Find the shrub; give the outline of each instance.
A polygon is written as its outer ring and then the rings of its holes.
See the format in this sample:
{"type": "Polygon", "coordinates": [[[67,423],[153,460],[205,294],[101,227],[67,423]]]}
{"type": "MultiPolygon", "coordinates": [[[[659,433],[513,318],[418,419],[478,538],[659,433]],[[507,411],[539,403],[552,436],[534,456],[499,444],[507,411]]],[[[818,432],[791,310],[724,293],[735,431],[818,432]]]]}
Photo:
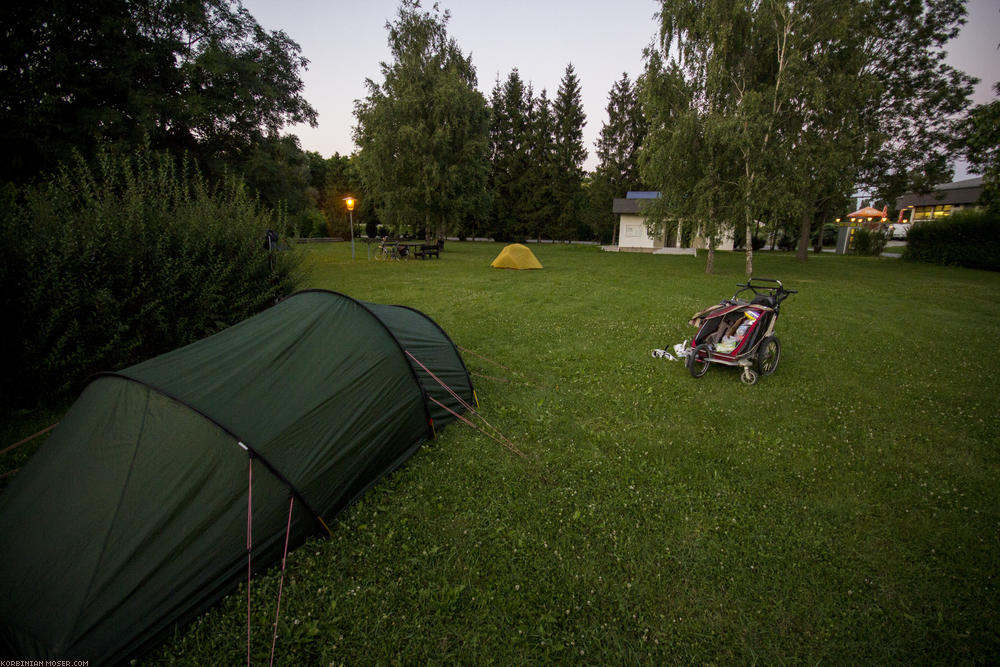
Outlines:
{"type": "Polygon", "coordinates": [[[860,227],[855,230],[853,240],[852,254],[863,256],[880,256],[888,240],[887,234],[879,229],[868,229],[864,227],[860,227]]]}
{"type": "Polygon", "coordinates": [[[322,212],[315,208],[308,208],[300,214],[300,227],[306,235],[312,238],[326,238],[334,235],[330,232],[330,226],[326,216],[322,212]]]}
{"type": "Polygon", "coordinates": [[[908,232],[906,250],[904,256],[909,259],[937,264],[954,265],[996,271],[1000,270],[1000,217],[985,211],[962,211],[942,220],[928,221],[914,224],[908,232]]]}
{"type": "Polygon", "coordinates": [[[25,403],[73,390],[94,372],[118,369],[218,331],[265,308],[294,289],[298,279],[298,256],[290,252],[267,253],[264,246],[265,230],[284,228],[270,212],[262,210],[240,181],[230,178],[210,186],[190,161],[176,162],[171,156],[139,148],[133,155],[98,154],[93,168],[78,157],[48,182],[18,190],[8,187],[0,200],[0,227],[4,240],[0,256],[6,342],[0,393],[6,407],[13,401],[25,403]]]}
{"type": "Polygon", "coordinates": [[[838,233],[838,226],[833,223],[826,223],[822,225],[822,230],[818,229],[813,229],[811,235],[811,242],[814,246],[819,240],[820,233],[822,233],[822,245],[826,246],[835,245],[838,233]]]}

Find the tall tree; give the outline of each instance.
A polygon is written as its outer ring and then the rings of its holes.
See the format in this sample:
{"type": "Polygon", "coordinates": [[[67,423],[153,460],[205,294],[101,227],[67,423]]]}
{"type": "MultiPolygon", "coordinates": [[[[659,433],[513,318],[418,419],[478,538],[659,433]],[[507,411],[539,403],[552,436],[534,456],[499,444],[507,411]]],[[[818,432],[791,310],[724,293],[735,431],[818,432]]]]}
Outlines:
{"type": "Polygon", "coordinates": [[[983,176],[984,191],[981,202],[1000,215],[1000,83],[996,83],[993,88],[999,98],[989,103],[975,106],[963,122],[961,135],[966,146],[966,156],[972,169],[983,176]]]}
{"type": "Polygon", "coordinates": [[[582,91],[574,67],[570,62],[566,67],[553,107],[554,129],[554,203],[557,208],[556,224],[549,234],[555,238],[572,238],[579,229],[583,192],[584,162],[588,154],[583,141],[583,129],[586,123],[582,102],[582,91]]]}
{"type": "Polygon", "coordinates": [[[358,122],[354,135],[359,148],[358,167],[367,192],[375,198],[380,221],[396,226],[398,230],[419,230],[428,237],[454,230],[467,218],[483,216],[487,202],[485,196],[488,173],[489,113],[484,97],[476,89],[476,72],[471,60],[447,34],[448,11],[422,11],[419,0],[402,0],[395,22],[386,24],[392,63],[382,63],[383,84],[367,80],[368,96],[356,103],[355,114],[358,122]]]}
{"type": "Polygon", "coordinates": [[[5,3],[0,10],[3,38],[0,42],[0,143],[8,157],[0,168],[0,180],[26,180],[53,168],[76,148],[87,157],[101,143],[141,144],[147,139],[151,147],[190,151],[211,172],[248,156],[255,143],[293,122],[316,122],[316,111],[303,99],[300,72],[308,65],[297,44],[281,31],[266,32],[236,0],[192,0],[188,2],[163,2],[159,0],[97,0],[90,2],[51,0],[37,3],[5,3]]]}
{"type": "Polygon", "coordinates": [[[872,0],[863,4],[862,27],[856,45],[869,56],[863,70],[881,83],[876,89],[881,93],[870,105],[877,117],[877,132],[870,134],[862,171],[862,181],[882,199],[889,201],[906,191],[928,192],[937,184],[949,181],[953,175],[950,158],[962,148],[959,126],[977,80],[947,64],[947,43],[956,37],[966,18],[965,0],[872,0]]]}
{"type": "Polygon", "coordinates": [[[640,162],[642,179],[659,192],[661,197],[650,202],[645,211],[650,232],[658,233],[666,224],[681,226],[681,233],[700,236],[707,241],[706,273],[714,272],[714,251],[723,235],[733,228],[740,198],[730,195],[736,189],[739,178],[738,160],[731,137],[731,129],[722,108],[723,97],[709,95],[697,79],[688,81],[676,59],[665,61],[659,50],[653,49],[646,52],[646,69],[639,82],[643,107],[648,123],[648,131],[640,162]]]}
{"type": "Polygon", "coordinates": [[[519,72],[515,67],[502,84],[497,80],[491,98],[490,146],[491,150],[490,182],[494,202],[491,233],[498,238],[504,239],[518,237],[522,238],[531,233],[529,183],[532,167],[531,161],[532,141],[532,102],[530,89],[521,78],[519,72]]]}
{"type": "MultiPolygon", "coordinates": [[[[958,126],[961,112],[967,107],[974,79],[946,64],[945,46],[966,19],[963,0],[931,0],[907,2],[886,0],[856,3],[827,1],[802,4],[802,14],[813,31],[802,47],[816,93],[809,100],[800,129],[803,136],[797,139],[797,163],[808,164],[814,156],[821,156],[811,182],[818,193],[820,187],[841,197],[860,185],[874,192],[877,198],[889,202],[906,190],[928,192],[934,185],[951,179],[950,157],[959,150],[962,135],[958,126]]],[[[804,260],[811,219],[807,208],[801,232],[798,256],[804,260]]],[[[813,198],[813,211],[824,211],[827,219],[833,215],[829,208],[833,201],[813,198]]]]}
{"type": "Polygon", "coordinates": [[[736,188],[741,200],[739,223],[746,229],[747,273],[752,272],[752,233],[757,217],[784,201],[793,202],[806,226],[819,207],[816,193],[825,188],[847,188],[865,182],[887,200],[907,188],[922,190],[950,176],[946,162],[954,146],[957,115],[967,102],[970,78],[944,64],[943,45],[956,33],[965,13],[962,0],[763,0],[749,4],[738,0],[663,0],[661,15],[662,52],[675,54],[688,80],[698,85],[719,130],[725,129],[726,142],[737,151],[741,172],[736,188]],[[845,161],[845,149],[853,143],[854,155],[845,161]]]}
{"type": "Polygon", "coordinates": [[[527,172],[526,185],[526,194],[530,203],[528,218],[531,235],[539,240],[551,229],[553,221],[557,218],[558,210],[554,185],[556,181],[556,163],[555,122],[551,103],[547,96],[547,92],[544,88],[540,95],[532,100],[530,118],[530,146],[529,151],[530,167],[527,172]]]}
{"type": "Polygon", "coordinates": [[[610,92],[607,107],[608,120],[603,123],[596,146],[599,163],[598,168],[606,177],[613,190],[614,196],[623,197],[629,189],[637,188],[640,184],[638,155],[647,131],[645,118],[639,101],[638,86],[633,85],[627,73],[623,73],[622,78],[615,82],[610,92]]]}
{"type": "Polygon", "coordinates": [[[638,84],[633,85],[627,73],[623,73],[622,78],[615,83],[610,91],[606,109],[608,117],[603,124],[595,145],[599,162],[596,170],[584,185],[587,193],[586,217],[589,221],[588,226],[599,239],[609,227],[613,230],[616,216],[612,212],[613,198],[624,197],[629,190],[642,189],[639,168],[639,153],[647,131],[647,125],[639,100],[638,84]]]}
{"type": "Polygon", "coordinates": [[[675,48],[690,80],[702,85],[702,95],[709,103],[706,112],[715,131],[725,133],[723,141],[734,148],[739,158],[740,174],[736,184],[741,202],[739,219],[733,220],[745,228],[746,246],[746,274],[751,275],[753,262],[752,233],[755,214],[762,209],[760,198],[768,194],[766,164],[773,146],[789,93],[789,68],[793,55],[792,35],[797,18],[793,4],[772,0],[750,3],[733,0],[664,0],[661,13],[661,43],[665,52],[675,48]]]}

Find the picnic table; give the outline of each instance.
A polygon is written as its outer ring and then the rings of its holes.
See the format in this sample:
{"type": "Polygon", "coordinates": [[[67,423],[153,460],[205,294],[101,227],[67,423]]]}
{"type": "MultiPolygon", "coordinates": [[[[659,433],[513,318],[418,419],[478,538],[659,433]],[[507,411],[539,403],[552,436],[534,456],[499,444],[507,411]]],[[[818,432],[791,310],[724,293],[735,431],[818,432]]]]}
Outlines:
{"type": "Polygon", "coordinates": [[[422,259],[426,259],[431,257],[440,258],[440,252],[443,247],[443,240],[439,240],[433,243],[422,241],[400,240],[385,238],[380,241],[378,256],[383,259],[405,259],[411,257],[422,259]]]}

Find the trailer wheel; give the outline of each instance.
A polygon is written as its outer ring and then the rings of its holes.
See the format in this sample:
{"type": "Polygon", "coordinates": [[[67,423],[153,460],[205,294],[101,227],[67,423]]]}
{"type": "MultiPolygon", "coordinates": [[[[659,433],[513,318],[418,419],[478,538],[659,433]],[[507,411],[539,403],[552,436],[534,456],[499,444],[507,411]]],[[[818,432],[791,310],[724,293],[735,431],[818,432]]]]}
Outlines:
{"type": "Polygon", "coordinates": [[[759,378],[759,374],[748,366],[745,366],[741,375],[741,381],[749,385],[755,385],[759,378]]]}
{"type": "Polygon", "coordinates": [[[780,342],[778,338],[773,335],[763,340],[759,348],[756,359],[756,371],[761,376],[771,375],[777,368],[780,358],[780,342]]]}
{"type": "Polygon", "coordinates": [[[700,378],[706,374],[709,368],[710,363],[709,359],[710,353],[708,345],[703,343],[694,348],[690,354],[687,361],[688,368],[693,378],[700,378]]]}

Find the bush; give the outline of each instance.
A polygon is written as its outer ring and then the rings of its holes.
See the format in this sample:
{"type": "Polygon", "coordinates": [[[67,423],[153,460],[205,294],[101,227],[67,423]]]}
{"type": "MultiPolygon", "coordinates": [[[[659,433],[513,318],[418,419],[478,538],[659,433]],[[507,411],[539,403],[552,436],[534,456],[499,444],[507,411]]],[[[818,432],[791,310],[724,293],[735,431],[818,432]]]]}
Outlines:
{"type": "Polygon", "coordinates": [[[920,222],[913,225],[908,233],[906,250],[903,256],[908,259],[944,265],[956,265],[971,268],[1000,271],[1000,217],[985,211],[962,211],[942,220],[920,222]]]}
{"type": "Polygon", "coordinates": [[[329,223],[325,215],[320,210],[313,208],[304,210],[300,215],[300,228],[306,236],[313,238],[326,238],[332,236],[329,223]]]}
{"type": "Polygon", "coordinates": [[[294,289],[298,280],[298,256],[290,252],[269,253],[264,249],[265,230],[284,228],[270,213],[262,210],[240,182],[231,178],[211,187],[188,160],[177,163],[168,155],[140,149],[133,155],[98,154],[93,168],[78,157],[48,182],[18,190],[8,187],[0,198],[0,227],[5,241],[0,256],[6,339],[0,397],[8,408],[75,390],[94,372],[118,369],[212,334],[261,310],[294,289]]]}
{"type": "Polygon", "coordinates": [[[811,235],[811,242],[814,246],[819,239],[820,233],[822,233],[822,245],[827,246],[836,245],[836,241],[838,233],[838,225],[831,223],[822,224],[822,230],[818,229],[813,229],[811,235]]]}
{"type": "Polygon", "coordinates": [[[851,254],[863,256],[879,256],[883,251],[888,240],[888,234],[878,229],[869,230],[864,227],[858,227],[854,233],[851,254]]]}
{"type": "Polygon", "coordinates": [[[778,248],[783,251],[793,251],[797,248],[798,241],[797,237],[787,234],[783,234],[778,241],[778,248]]]}

